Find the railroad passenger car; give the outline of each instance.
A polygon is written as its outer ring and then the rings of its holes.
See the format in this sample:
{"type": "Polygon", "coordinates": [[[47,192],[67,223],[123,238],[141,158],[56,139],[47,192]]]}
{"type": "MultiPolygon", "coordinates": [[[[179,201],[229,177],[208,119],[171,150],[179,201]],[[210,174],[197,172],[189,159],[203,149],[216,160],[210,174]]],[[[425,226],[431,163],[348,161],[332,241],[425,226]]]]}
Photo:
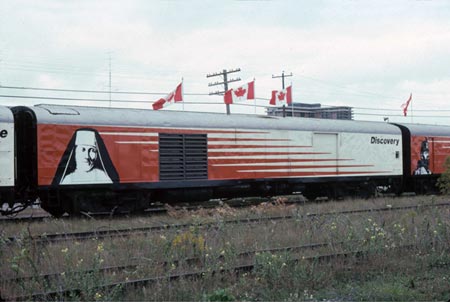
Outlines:
{"type": "Polygon", "coordinates": [[[404,169],[403,173],[405,176],[405,185],[404,190],[416,192],[422,194],[424,193],[437,192],[436,181],[440,174],[444,172],[444,164],[447,157],[450,156],[450,127],[446,126],[411,124],[397,124],[402,131],[403,139],[403,147],[405,156],[403,165],[404,169]]]}
{"type": "Polygon", "coordinates": [[[14,118],[10,109],[6,107],[0,106],[0,201],[2,201],[2,207],[5,200],[9,205],[9,207],[13,207],[15,198],[14,196],[15,188],[14,149],[14,118]]]}
{"type": "Polygon", "coordinates": [[[147,207],[152,201],[173,202],[244,196],[282,194],[300,191],[310,198],[319,195],[372,194],[378,186],[398,192],[401,188],[403,172],[402,132],[398,126],[385,123],[335,120],[301,119],[245,115],[228,115],[208,113],[46,105],[31,107],[15,107],[17,139],[20,143],[17,153],[18,175],[27,181],[41,200],[42,207],[53,214],[107,211],[114,209],[136,210],[147,207]]]}

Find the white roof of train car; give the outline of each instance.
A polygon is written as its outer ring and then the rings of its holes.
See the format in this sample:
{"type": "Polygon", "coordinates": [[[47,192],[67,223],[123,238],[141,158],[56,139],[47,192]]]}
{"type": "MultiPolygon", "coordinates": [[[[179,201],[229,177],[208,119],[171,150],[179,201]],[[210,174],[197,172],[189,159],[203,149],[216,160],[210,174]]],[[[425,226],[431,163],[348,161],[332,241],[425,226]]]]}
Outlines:
{"type": "Polygon", "coordinates": [[[450,135],[450,126],[436,125],[417,124],[395,123],[397,124],[405,127],[409,129],[411,135],[416,136],[438,136],[449,137],[450,135]]]}
{"type": "Polygon", "coordinates": [[[0,106],[0,122],[5,122],[10,123],[14,122],[14,119],[12,111],[11,112],[10,108],[4,106],[0,106]]]}
{"type": "Polygon", "coordinates": [[[107,126],[159,127],[168,128],[172,127],[209,129],[213,128],[234,129],[262,129],[295,130],[322,132],[345,132],[391,134],[401,134],[400,129],[396,126],[383,122],[373,122],[345,120],[280,117],[261,115],[256,115],[209,113],[198,112],[153,110],[93,107],[50,105],[37,105],[30,108],[35,112],[38,123],[67,124],[107,126]]]}

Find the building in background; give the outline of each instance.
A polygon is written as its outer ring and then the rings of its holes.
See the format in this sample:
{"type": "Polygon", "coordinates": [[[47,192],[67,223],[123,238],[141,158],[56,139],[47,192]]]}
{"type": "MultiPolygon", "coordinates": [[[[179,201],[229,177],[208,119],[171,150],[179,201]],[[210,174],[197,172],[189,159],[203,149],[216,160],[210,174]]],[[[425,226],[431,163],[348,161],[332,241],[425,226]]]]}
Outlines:
{"type": "MultiPolygon", "coordinates": [[[[293,103],[286,106],[285,109],[285,115],[288,116],[300,117],[313,118],[332,119],[336,119],[353,120],[353,112],[352,107],[344,106],[339,106],[323,107],[318,103],[313,104],[299,103],[293,103]]],[[[267,107],[267,114],[270,116],[283,116],[283,107],[267,107]]]]}

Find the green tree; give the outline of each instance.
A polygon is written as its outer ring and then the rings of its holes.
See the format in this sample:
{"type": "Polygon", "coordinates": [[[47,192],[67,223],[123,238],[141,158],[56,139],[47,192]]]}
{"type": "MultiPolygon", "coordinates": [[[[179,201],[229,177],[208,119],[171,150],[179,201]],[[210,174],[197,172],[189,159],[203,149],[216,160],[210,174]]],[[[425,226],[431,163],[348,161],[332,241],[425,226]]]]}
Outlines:
{"type": "Polygon", "coordinates": [[[445,170],[441,175],[438,180],[437,185],[439,188],[442,194],[450,194],[450,156],[448,157],[447,157],[445,162],[444,164],[445,170]]]}

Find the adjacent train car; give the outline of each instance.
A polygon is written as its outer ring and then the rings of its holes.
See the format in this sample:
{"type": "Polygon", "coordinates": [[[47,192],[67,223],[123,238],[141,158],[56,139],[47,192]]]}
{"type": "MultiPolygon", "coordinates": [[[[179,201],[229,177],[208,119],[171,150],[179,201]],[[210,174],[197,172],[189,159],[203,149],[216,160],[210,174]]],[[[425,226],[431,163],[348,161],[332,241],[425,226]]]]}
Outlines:
{"type": "Polygon", "coordinates": [[[370,194],[379,186],[400,191],[403,171],[402,134],[399,127],[385,123],[308,119],[287,119],[276,117],[127,109],[44,105],[12,108],[18,122],[16,129],[21,148],[17,155],[18,173],[30,183],[41,200],[42,207],[53,214],[108,211],[114,208],[132,210],[143,208],[153,201],[172,202],[241,196],[282,194],[300,190],[309,197],[325,194],[335,196],[358,193],[370,194]]]}
{"type": "Polygon", "coordinates": [[[13,207],[15,198],[14,196],[15,188],[15,175],[14,162],[15,150],[14,146],[15,142],[14,137],[14,119],[13,114],[9,108],[0,105],[0,198],[2,209],[4,204],[8,204],[8,207],[13,207]]]}
{"type": "Polygon", "coordinates": [[[406,183],[405,189],[419,193],[437,192],[438,188],[435,185],[437,179],[445,169],[444,165],[446,158],[450,156],[450,126],[445,126],[410,124],[396,124],[401,128],[404,139],[403,144],[404,153],[408,156],[404,156],[404,172],[406,183]]]}

